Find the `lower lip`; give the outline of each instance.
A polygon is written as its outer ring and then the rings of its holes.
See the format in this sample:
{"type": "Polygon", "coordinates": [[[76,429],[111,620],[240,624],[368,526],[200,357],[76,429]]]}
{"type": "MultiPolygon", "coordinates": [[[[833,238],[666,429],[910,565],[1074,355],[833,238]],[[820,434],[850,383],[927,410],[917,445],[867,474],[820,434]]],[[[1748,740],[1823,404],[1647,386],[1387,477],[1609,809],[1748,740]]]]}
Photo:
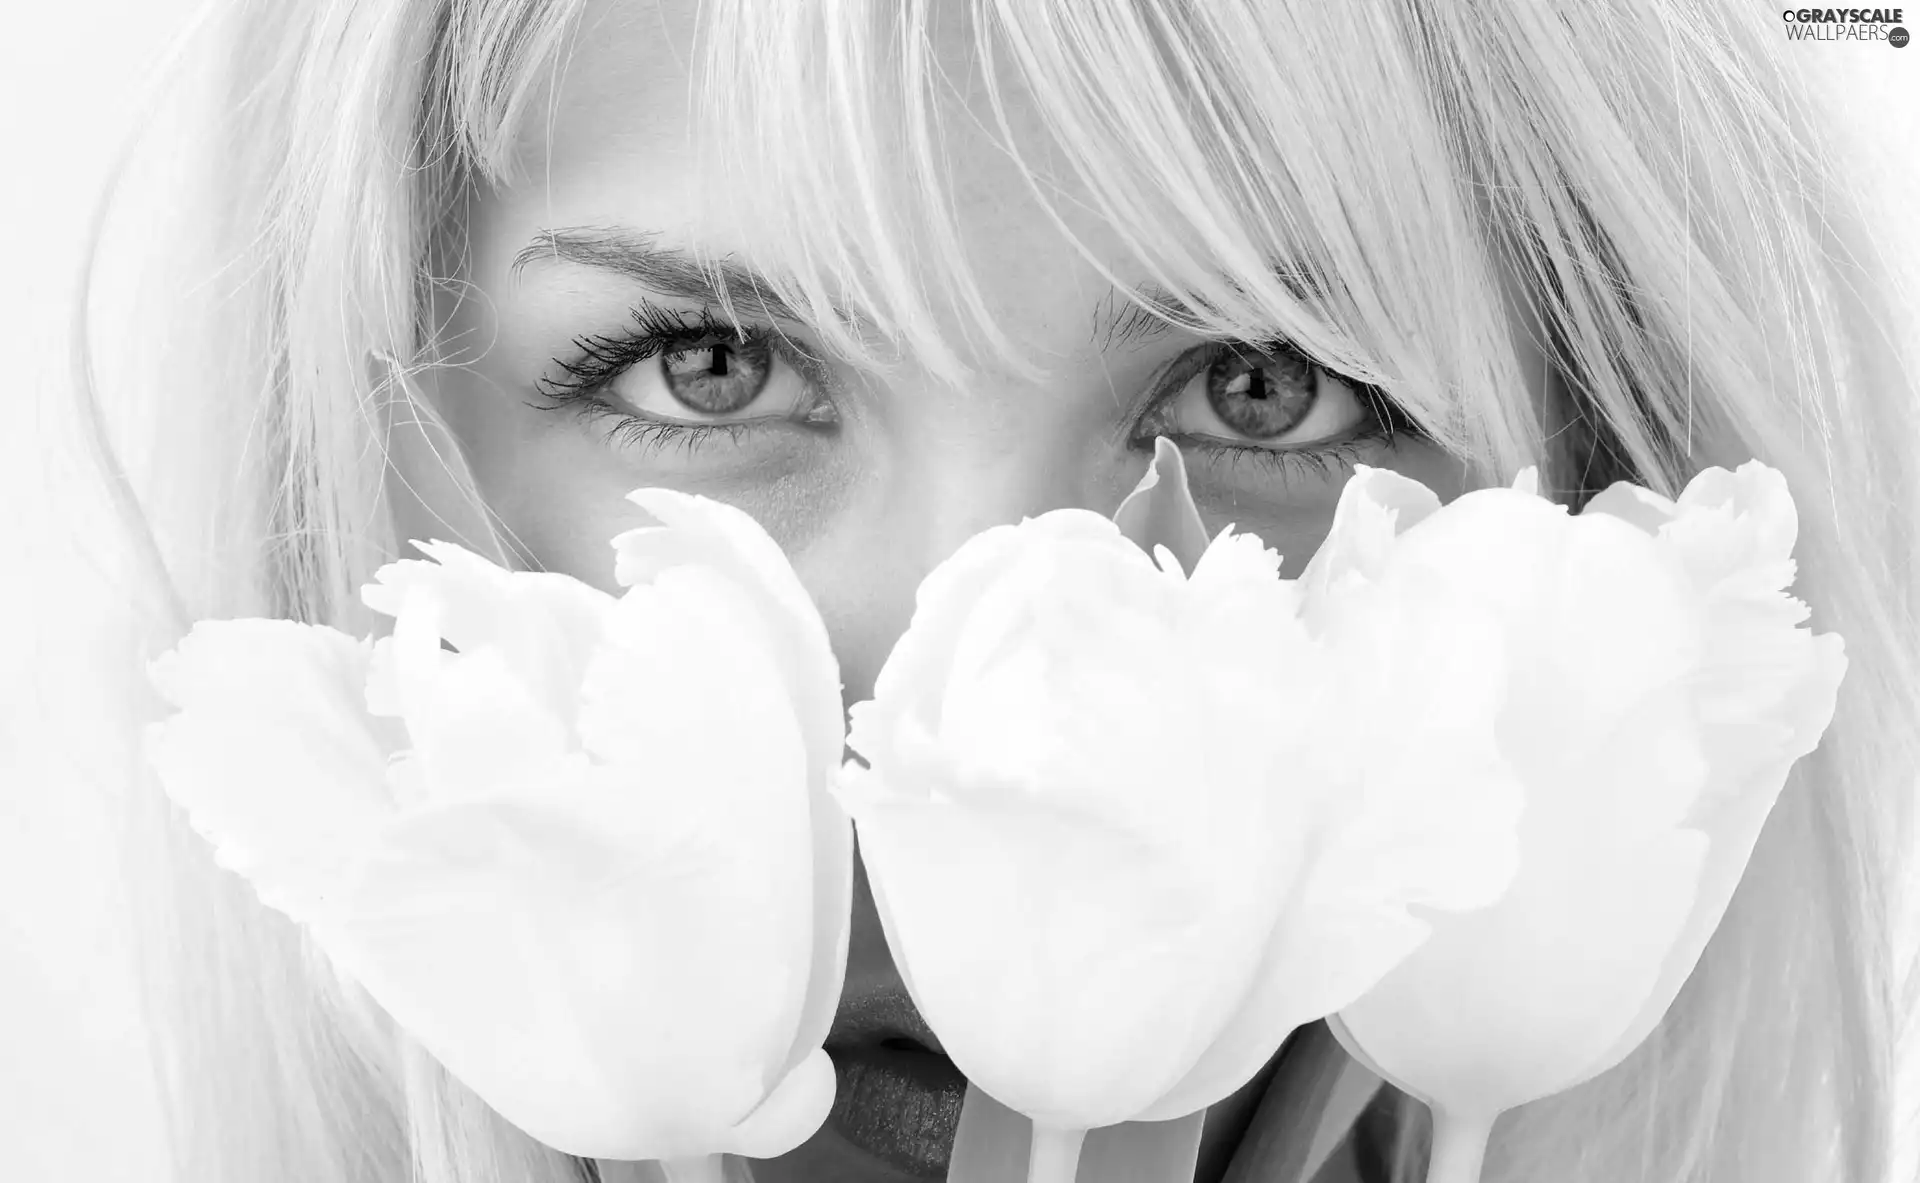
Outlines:
{"type": "Polygon", "coordinates": [[[898,1169],[927,1179],[944,1179],[967,1082],[946,1056],[931,1052],[864,1045],[849,1049],[826,1048],[835,1066],[838,1088],[829,1123],[845,1141],[898,1169]]]}

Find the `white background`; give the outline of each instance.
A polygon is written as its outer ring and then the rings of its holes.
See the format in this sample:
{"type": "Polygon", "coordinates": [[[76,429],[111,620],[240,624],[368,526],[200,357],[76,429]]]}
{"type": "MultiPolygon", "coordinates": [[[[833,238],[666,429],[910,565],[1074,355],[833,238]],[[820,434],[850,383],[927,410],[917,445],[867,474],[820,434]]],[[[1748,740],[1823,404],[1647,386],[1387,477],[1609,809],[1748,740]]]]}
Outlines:
{"type": "MultiPolygon", "coordinates": [[[[193,9],[185,0],[10,0],[0,34],[0,220],[6,244],[0,272],[0,335],[9,395],[0,423],[0,598],[0,1174],[19,1181],[143,1183],[160,1178],[161,1137],[142,1067],[141,1037],[120,949],[119,921],[107,904],[106,821],[81,793],[61,793],[18,756],[23,708],[35,690],[8,676],[22,639],[36,630],[86,628],[85,606],[73,603],[24,619],[32,540],[22,532],[46,516],[34,500],[34,406],[61,396],[61,333],[78,235],[113,146],[141,105],[142,86],[162,47],[193,9]]],[[[1799,58],[1828,81],[1834,134],[1864,134],[1883,148],[1879,180],[1920,195],[1920,45],[1896,52],[1879,43],[1803,45],[1799,58]]],[[[1901,200],[1884,228],[1896,257],[1920,261],[1920,200],[1901,200]]],[[[1900,1178],[1915,1179],[1911,1159],[1900,1178]]],[[[1920,8],[1908,24],[1920,31],[1920,8]]]]}

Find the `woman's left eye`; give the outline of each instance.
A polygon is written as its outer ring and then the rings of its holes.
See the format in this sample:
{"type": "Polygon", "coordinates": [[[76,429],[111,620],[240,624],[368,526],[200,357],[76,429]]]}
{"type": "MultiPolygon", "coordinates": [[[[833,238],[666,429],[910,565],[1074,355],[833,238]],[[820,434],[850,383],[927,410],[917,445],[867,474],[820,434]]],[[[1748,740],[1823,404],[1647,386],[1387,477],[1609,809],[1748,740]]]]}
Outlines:
{"type": "Polygon", "coordinates": [[[1339,379],[1285,343],[1261,346],[1238,342],[1218,342],[1201,348],[1178,363],[1170,379],[1182,383],[1157,400],[1135,432],[1137,439],[1160,435],[1202,443],[1276,451],[1301,449],[1351,440],[1377,425],[1379,413],[1366,388],[1339,379]]]}

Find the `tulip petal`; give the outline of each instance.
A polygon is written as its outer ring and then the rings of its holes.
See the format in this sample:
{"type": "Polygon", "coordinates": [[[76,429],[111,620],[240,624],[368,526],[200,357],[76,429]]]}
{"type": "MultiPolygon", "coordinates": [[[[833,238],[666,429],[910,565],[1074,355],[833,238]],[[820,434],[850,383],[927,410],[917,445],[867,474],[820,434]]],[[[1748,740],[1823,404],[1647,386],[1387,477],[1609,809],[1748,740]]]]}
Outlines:
{"type": "MultiPolygon", "coordinates": [[[[442,649],[442,623],[453,609],[442,597],[442,588],[427,580],[407,583],[397,605],[393,635],[375,644],[366,691],[367,707],[376,715],[403,719],[410,746],[390,770],[390,784],[402,804],[488,796],[549,777],[558,766],[576,757],[568,725],[514,667],[504,650],[469,633],[469,650],[452,654],[442,649]]],[[[566,689],[567,700],[577,700],[577,684],[566,689]]]]}
{"type": "Polygon", "coordinates": [[[1494,729],[1505,688],[1499,620],[1396,551],[1391,534],[1401,514],[1418,523],[1438,505],[1422,485],[1377,470],[1350,484],[1334,530],[1316,562],[1323,581],[1314,608],[1328,664],[1306,680],[1346,707],[1349,717],[1323,720],[1315,727],[1329,737],[1320,766],[1304,774],[1332,786],[1312,840],[1313,860],[1291,889],[1255,983],[1230,1024],[1192,1072],[1141,1117],[1166,1117],[1217,1101],[1244,1082],[1291,1030],[1351,1003],[1427,937],[1431,926],[1408,912],[1410,904],[1447,911],[1482,907],[1500,896],[1516,872],[1515,830],[1524,800],[1519,785],[1496,746],[1494,729]]]}
{"type": "Polygon", "coordinates": [[[1782,473],[1751,461],[1732,474],[1717,468],[1705,470],[1691,481],[1677,502],[1675,518],[1662,532],[1663,538],[1701,586],[1716,586],[1735,579],[1751,594],[1768,597],[1786,587],[1793,579],[1792,549],[1797,537],[1797,513],[1782,473]]]}
{"type": "Polygon", "coordinates": [[[1695,894],[1693,910],[1673,942],[1649,996],[1650,1003],[1607,1052],[1596,1058],[1596,1072],[1612,1067],[1638,1047],[1663,1017],[1696,965],[1703,950],[1720,923],[1743,876],[1753,848],[1784,784],[1792,763],[1815,748],[1832,715],[1838,688],[1846,666],[1839,636],[1806,637],[1814,654],[1814,668],[1800,681],[1795,698],[1782,712],[1797,722],[1788,742],[1771,753],[1774,762],[1730,790],[1710,796],[1711,820],[1704,823],[1713,837],[1695,894]]]}
{"type": "Polygon", "coordinates": [[[1674,500],[1622,483],[1592,499],[1577,519],[1561,519],[1511,490],[1467,494],[1394,542],[1380,568],[1425,567],[1500,615],[1512,685],[1500,723],[1500,746],[1528,787],[1519,875],[1493,907],[1436,921],[1436,934],[1329,1024],[1358,1056],[1435,1109],[1439,1126],[1461,1131],[1459,1177],[1472,1178],[1485,1126],[1495,1113],[1583,1083],[1628,1056],[1661,1019],[1718,923],[1792,761],[1812,749],[1829,719],[1844,660],[1837,641],[1797,630],[1807,609],[1783,593],[1793,574],[1794,507],[1777,472],[1752,464],[1733,474],[1709,469],[1674,500]]]}
{"type": "Polygon", "coordinates": [[[721,1146],[725,1151],[750,1158],[773,1158],[790,1151],[818,1131],[828,1117],[838,1087],[831,1057],[816,1044],[802,1057],[800,1063],[775,1085],[764,1102],[730,1131],[721,1146]]]}
{"type": "MultiPolygon", "coordinates": [[[[609,625],[607,641],[587,669],[578,728],[586,751],[627,779],[687,798],[684,806],[721,825],[719,831],[761,860],[760,878],[784,888],[811,879],[812,832],[807,752],[795,703],[787,696],[776,652],[765,636],[777,626],[754,614],[751,593],[711,568],[690,566],[675,569],[623,595],[609,625]]],[[[797,935],[803,947],[813,939],[810,930],[797,935]]]]}
{"type": "Polygon", "coordinates": [[[370,645],[332,629],[288,621],[248,619],[198,622],[174,650],[153,661],[149,673],[158,692],[179,711],[147,731],[147,754],[162,786],[213,848],[219,864],[247,878],[266,905],[304,922],[325,912],[359,852],[366,850],[395,807],[382,785],[388,753],[373,729],[360,699],[370,657],[370,645]]]}
{"type": "Polygon", "coordinates": [[[1617,482],[1589,499],[1581,511],[1581,516],[1598,515],[1612,516],[1635,526],[1650,535],[1657,534],[1672,518],[1676,507],[1673,501],[1651,490],[1626,482],[1617,482]]]}
{"type": "Polygon", "coordinates": [[[923,583],[913,623],[880,676],[875,702],[854,707],[851,743],[871,767],[848,767],[838,794],[857,824],[882,923],[909,990],[961,1070],[1001,1100],[1056,1129],[1101,1127],[1132,1118],[1203,1063],[1209,1095],[1192,1101],[1195,1110],[1240,1086],[1299,1020],[1233,1029],[1269,1040],[1220,1052],[1221,1034],[1250,992],[1298,861],[1303,832],[1327,791],[1294,751],[1326,728],[1308,669],[1312,650],[1275,554],[1254,537],[1222,532],[1183,575],[1171,555],[1158,565],[1111,522],[1079,511],[1060,511],[975,537],[923,583]],[[1001,967],[983,983],[978,965],[1001,967]]]}
{"type": "Polygon", "coordinates": [[[1505,891],[1517,869],[1516,831],[1525,805],[1524,791],[1497,741],[1496,724],[1506,700],[1506,647],[1498,619],[1427,571],[1410,565],[1369,591],[1353,588],[1325,637],[1341,668],[1328,682],[1339,686],[1344,703],[1359,704],[1350,739],[1372,754],[1334,801],[1344,814],[1323,835],[1321,866],[1349,899],[1397,911],[1410,902],[1448,912],[1486,907],[1505,891]]]}
{"type": "Polygon", "coordinates": [[[1520,872],[1505,898],[1487,910],[1454,917],[1342,1017],[1351,1036],[1405,1088],[1456,1112],[1492,1113],[1578,1083],[1651,992],[1662,953],[1687,918],[1705,850],[1704,836],[1680,827],[1707,776],[1684,691],[1685,672],[1698,652],[1697,625],[1683,593],[1642,532],[1610,518],[1562,520],[1545,538],[1526,535],[1548,521],[1507,497],[1441,513],[1408,536],[1396,560],[1423,563],[1502,611],[1516,677],[1501,724],[1501,747],[1529,787],[1520,872]]]}
{"type": "Polygon", "coordinates": [[[850,931],[853,882],[853,835],[851,823],[826,791],[843,759],[847,739],[839,671],[823,621],[780,547],[750,515],[721,502],[664,489],[641,489],[628,498],[662,525],[625,532],[614,540],[617,581],[630,587],[658,580],[677,567],[697,562],[732,577],[736,585],[766,596],[761,606],[786,627],[774,627],[762,636],[787,654],[788,686],[806,738],[814,864],[814,910],[812,973],[801,1007],[801,1020],[785,1072],[792,1073],[820,1046],[830,1028],[843,986],[850,931]]]}
{"type": "MultiPolygon", "coordinates": [[[[544,703],[534,699],[500,650],[489,647],[457,655],[445,654],[404,715],[412,747],[396,759],[391,776],[413,788],[405,803],[487,796],[520,788],[559,775],[558,769],[579,757],[571,748],[565,724],[544,703]]],[[[384,641],[375,646],[376,669],[389,660],[394,648],[384,641]]]]}
{"type": "Polygon", "coordinates": [[[1310,597],[1325,597],[1333,586],[1354,575],[1371,576],[1381,567],[1398,533],[1407,531],[1441,508],[1438,498],[1424,484],[1393,471],[1361,465],[1343,488],[1328,535],[1301,575],[1300,584],[1310,597]]]}
{"type": "MultiPolygon", "coordinates": [[[[1395,552],[1395,563],[1427,572],[1502,621],[1510,659],[1508,701],[1526,708],[1503,719],[1502,747],[1509,751],[1552,751],[1566,746],[1565,732],[1599,736],[1647,693],[1663,692],[1687,676],[1702,651],[1700,618],[1683,580],[1643,533],[1609,516],[1568,518],[1560,506],[1491,488],[1464,495],[1403,539],[1395,552]]],[[[1643,798],[1645,805],[1682,816],[1691,801],[1643,798]]],[[[1534,769],[1522,769],[1529,783],[1537,783],[1534,769]]]]}
{"type": "Polygon", "coordinates": [[[770,643],[788,655],[783,679],[800,710],[812,766],[824,770],[815,791],[825,791],[824,779],[838,766],[844,751],[845,717],[840,697],[840,674],[825,624],[780,547],[750,515],[725,503],[669,490],[648,488],[630,492],[628,499],[663,525],[627,531],[614,539],[617,581],[628,587],[644,584],[679,566],[705,564],[761,598],[768,619],[785,623],[770,631],[770,643]]]}
{"type": "MultiPolygon", "coordinates": [[[[425,560],[391,564],[364,593],[369,605],[394,617],[393,635],[373,645],[259,620],[242,653],[207,675],[194,637],[153,668],[156,685],[187,709],[153,731],[155,765],[192,774],[214,759],[259,767],[270,790],[308,788],[254,749],[264,739],[321,757],[310,770],[369,790],[378,807],[349,828],[345,810],[267,813],[266,845],[312,841],[318,850],[267,851],[234,840],[237,865],[263,864],[262,891],[307,922],[316,945],[386,1009],[396,1024],[509,1121],[561,1151],[602,1159],[707,1162],[726,1149],[773,1157],[810,1137],[831,1107],[835,1076],[820,1045],[837,999],[846,953],[852,871],[852,826],[825,791],[842,758],[840,688],[823,627],[800,592],[798,616],[780,598],[799,584],[764,534],[776,566],[742,560],[726,539],[690,539],[670,525],[626,552],[646,570],[618,601],[573,580],[504,570],[449,544],[421,545],[425,560]]],[[[245,793],[198,778],[181,790],[209,833],[254,823],[245,793]]],[[[724,508],[685,519],[688,530],[757,531],[744,515],[724,508]]]]}
{"type": "Polygon", "coordinates": [[[783,903],[783,885],[762,880],[754,847],[735,843],[699,815],[698,788],[685,794],[590,774],[574,785],[544,786],[538,794],[419,810],[395,824],[356,881],[345,913],[316,934],[401,1026],[492,1107],[534,1137],[567,1153],[600,1158],[664,1158],[709,1153],[763,1101],[768,1084],[763,1048],[784,1047],[803,966],[765,953],[781,946],[779,928],[806,921],[783,903]]]}
{"type": "Polygon", "coordinates": [[[1165,745],[1110,735],[1115,720],[1152,717],[1183,708],[1162,687],[1177,684],[1146,672],[1176,656],[1162,640],[1168,632],[1160,600],[1167,591],[1147,556],[1114,533],[1090,545],[1062,545],[1011,568],[980,593],[952,641],[947,690],[935,719],[943,746],[962,766],[961,777],[1016,778],[1054,795],[1083,788],[1100,796],[1111,810],[1125,808],[1116,791],[1131,783],[1155,792],[1161,780],[1151,775],[1120,780],[1077,771],[1089,759],[1123,763],[1115,741],[1137,757],[1157,760],[1165,776],[1178,776],[1188,765],[1165,745]],[[1140,594],[1123,599],[1109,595],[1110,588],[1132,583],[1140,594]],[[1142,650],[1130,659],[1110,646],[1129,639],[1142,650]]]}
{"type": "MultiPolygon", "coordinates": [[[[754,855],[755,877],[782,898],[780,912],[791,917],[760,950],[809,967],[810,981],[793,995],[794,1011],[785,1030],[796,1033],[837,1004],[851,897],[851,828],[815,781],[825,778],[811,763],[796,700],[790,698],[774,635],[785,623],[759,614],[753,593],[711,566],[681,566],[627,590],[610,621],[606,645],[587,669],[578,728],[586,751],[639,782],[693,796],[702,823],[754,855]],[[822,965],[807,950],[831,949],[832,960],[822,965]],[[836,910],[816,912],[816,900],[836,910]]],[[[795,1068],[799,1047],[770,1071],[769,1088],[795,1068]]],[[[811,701],[838,696],[829,683],[810,687],[811,701]]]]}
{"type": "Polygon", "coordinates": [[[1659,538],[1660,544],[1687,572],[1694,584],[1704,593],[1772,604],[1780,620],[1794,624],[1805,618],[1804,606],[1779,593],[1793,581],[1794,567],[1791,553],[1797,534],[1797,512],[1782,474],[1752,461],[1733,473],[1712,467],[1694,477],[1677,502],[1621,482],[1593,498],[1581,514],[1618,517],[1659,538]]]}
{"type": "MultiPolygon", "coordinates": [[[[1847,663],[1841,638],[1794,628],[1806,616],[1806,608],[1787,594],[1797,522],[1784,480],[1773,470],[1751,463],[1732,474],[1713,468],[1691,481],[1678,503],[1668,502],[1636,524],[1657,535],[1708,598],[1708,615],[1718,625],[1709,636],[1708,669],[1697,683],[1698,709],[1716,773],[1687,820],[1712,836],[1693,911],[1663,963],[1648,1005],[1598,1062],[1600,1071],[1625,1058],[1652,1032],[1687,979],[1724,914],[1793,762],[1814,750],[1831,719],[1847,663]]],[[[1617,500],[1596,510],[1622,516],[1617,500]]],[[[1632,486],[1617,486],[1608,493],[1632,494],[1632,486]]]]}
{"type": "Polygon", "coordinates": [[[925,578],[917,591],[915,611],[909,628],[896,642],[877,678],[872,699],[852,706],[847,745],[870,763],[885,760],[884,744],[905,715],[935,721],[942,716],[954,658],[954,638],[969,622],[973,608],[983,592],[1000,578],[1010,559],[1032,545],[1113,547],[1137,556],[1143,569],[1152,569],[1152,561],[1122,539],[1112,520],[1086,510],[1059,510],[1015,526],[994,527],[973,536],[925,578]]]}
{"type": "Polygon", "coordinates": [[[1305,636],[1293,617],[1299,601],[1294,585],[1279,578],[1283,558],[1256,535],[1224,531],[1212,541],[1192,567],[1186,583],[1191,595],[1205,605],[1231,601],[1231,611],[1241,617],[1234,622],[1244,632],[1249,632],[1248,617],[1239,614],[1252,612],[1261,625],[1256,639],[1277,637],[1290,644],[1305,636]]]}
{"type": "MultiPolygon", "coordinates": [[[[844,988],[851,930],[855,850],[852,823],[829,791],[809,792],[809,805],[813,840],[812,883],[813,887],[811,975],[800,1008],[800,1019],[793,1045],[782,1071],[790,1075],[816,1054],[830,1032],[844,988]]],[[[750,1157],[766,1157],[741,1150],[750,1157]]]]}
{"type": "Polygon", "coordinates": [[[1674,758],[1648,735],[1673,710],[1672,702],[1655,700],[1624,721],[1608,745],[1569,754],[1550,795],[1535,791],[1522,827],[1523,863],[1507,895],[1487,910],[1454,916],[1368,995],[1341,1012],[1348,1031],[1408,1091],[1457,1112],[1490,1114],[1568,1088],[1600,1071],[1597,1061],[1652,992],[1662,956],[1688,918],[1706,849],[1705,835],[1673,827],[1672,819],[1606,804],[1638,795],[1692,799],[1702,772],[1697,758],[1674,758]]]}
{"type": "Polygon", "coordinates": [[[1577,1085],[1602,1070],[1596,1066],[1650,994],[1662,953],[1687,919],[1706,846],[1704,835],[1678,830],[1662,841],[1592,843],[1552,868],[1524,868],[1510,903],[1457,918],[1385,977],[1380,986],[1341,1013],[1349,1033],[1406,1090],[1438,1106],[1474,1112],[1498,1112],[1577,1085]],[[1636,869],[1624,883],[1617,870],[1625,861],[1636,869]]]}
{"type": "MultiPolygon", "coordinates": [[[[895,914],[888,897],[885,883],[874,876],[868,865],[868,885],[884,940],[910,998],[924,1015],[924,1007],[914,981],[913,968],[898,951],[903,948],[902,938],[894,919],[895,914]]],[[[892,794],[875,782],[869,770],[850,759],[844,766],[832,789],[836,801],[855,821],[857,835],[859,818],[870,804],[886,801],[892,794]]]]}
{"type": "Polygon", "coordinates": [[[1251,989],[1206,1054],[1181,1083],[1138,1116],[1143,1120],[1165,1119],[1216,1102],[1244,1084],[1294,1029],[1349,1005],[1429,937],[1431,925],[1408,910],[1412,905],[1449,912],[1483,907],[1497,899],[1517,873],[1516,830],[1524,799],[1520,785],[1495,746],[1492,727],[1502,695],[1501,648],[1495,622],[1437,586],[1423,584],[1415,595],[1371,597],[1371,611],[1361,612],[1357,589],[1348,594],[1344,627],[1355,633],[1333,641],[1343,668],[1322,678],[1330,688],[1342,677],[1353,684],[1337,692],[1342,702],[1368,704],[1331,755],[1342,764],[1307,773],[1337,787],[1312,838],[1312,859],[1290,889],[1251,989]],[[1351,754],[1358,749],[1375,754],[1354,775],[1351,754]],[[1393,731],[1370,732],[1385,720],[1393,731]]]}
{"type": "Polygon", "coordinates": [[[1026,1114],[1082,1128],[1125,1120],[1154,1098],[1153,1081],[1177,1077],[1205,1045],[1212,1031],[1172,1032],[1144,1047],[1116,1045],[1113,1033],[1193,1022],[1184,965],[1192,963],[1197,898],[1175,869],[1140,836],[1113,829],[1108,819],[1019,794],[993,795],[973,786],[964,802],[920,804],[861,796],[861,778],[853,778],[841,794],[859,825],[862,849],[896,961],[912,968],[907,987],[958,1067],[971,1079],[1026,1114]],[[1060,982],[1087,983],[1088,994],[1061,997],[1060,982]],[[1006,925],[1002,919],[1016,914],[1038,919],[1036,924],[1006,925]],[[978,965],[1001,967],[982,981],[978,965]],[[1103,1108],[1083,1113],[1090,1097],[1103,1108]]]}
{"type": "MultiPolygon", "coordinates": [[[[1132,1115],[1135,1120],[1154,1122],[1168,1120],[1199,1111],[1226,1098],[1253,1077],[1298,1026],[1313,1019],[1312,1004],[1300,1005],[1300,992],[1290,988],[1289,973],[1298,970],[1312,972],[1312,961],[1301,962],[1300,946],[1316,943],[1310,939],[1287,945],[1272,940],[1266,944],[1262,960],[1237,1009],[1200,1058],[1171,1089],[1132,1115]]],[[[1276,927],[1276,933],[1293,918],[1285,915],[1276,927]]],[[[1410,945],[1425,933],[1417,932],[1404,943],[1410,945]]]]}
{"type": "Polygon", "coordinates": [[[400,560],[383,566],[361,592],[362,601],[376,611],[397,618],[410,593],[425,592],[438,607],[437,617],[442,636],[463,654],[485,647],[497,650],[515,679],[525,684],[529,696],[564,721],[572,718],[586,659],[602,630],[615,598],[573,577],[555,573],[509,571],[458,545],[438,540],[413,544],[427,558],[400,560]]]}
{"type": "MultiPolygon", "coordinates": [[[[615,606],[581,683],[578,732],[588,755],[509,795],[418,810],[393,828],[361,880],[356,910],[337,938],[350,969],[416,1038],[498,1111],[537,1138],[569,1153],[606,1158],[687,1157],[710,1153],[778,1087],[809,1088],[786,1064],[811,974],[813,885],[806,749],[766,622],[749,592],[711,568],[686,565],[630,590],[615,606]],[[470,994],[447,989],[448,981],[470,983],[470,994]]],[[[783,1098],[747,1136],[758,1145],[785,1136],[805,1106],[797,1093],[783,1098]]]]}
{"type": "Polygon", "coordinates": [[[1156,547],[1166,546],[1184,571],[1191,572],[1207,549],[1210,541],[1190,491],[1183,458],[1177,446],[1163,436],[1155,441],[1155,455],[1145,475],[1112,516],[1119,531],[1143,550],[1152,554],[1156,547]]]}

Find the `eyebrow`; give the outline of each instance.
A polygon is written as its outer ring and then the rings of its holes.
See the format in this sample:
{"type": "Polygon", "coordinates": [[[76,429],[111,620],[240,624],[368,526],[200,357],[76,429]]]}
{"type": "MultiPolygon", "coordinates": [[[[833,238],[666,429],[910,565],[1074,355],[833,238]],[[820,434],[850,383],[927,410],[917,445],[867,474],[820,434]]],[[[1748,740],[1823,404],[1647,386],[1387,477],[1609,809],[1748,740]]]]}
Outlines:
{"type": "Polygon", "coordinates": [[[542,231],[514,256],[508,274],[517,279],[528,267],[549,262],[562,262],[615,273],[631,279],[661,295],[714,304],[724,303],[712,277],[717,274],[729,297],[738,302],[738,292],[751,292],[767,318],[805,323],[806,317],[775,294],[766,276],[729,259],[711,260],[704,264],[689,251],[661,245],[657,234],[623,228],[571,227],[542,231]]]}
{"type": "MultiPolygon", "coordinates": [[[[661,295],[709,304],[724,304],[712,277],[717,274],[730,297],[740,291],[751,292],[764,317],[805,325],[809,318],[776,295],[767,276],[730,259],[714,259],[703,265],[690,251],[660,244],[660,234],[621,227],[580,226],[541,230],[511,261],[508,274],[516,279],[529,267],[557,261],[622,275],[661,295]]],[[[1177,310],[1181,303],[1172,293],[1150,283],[1126,295],[1111,289],[1095,309],[1089,344],[1099,340],[1103,349],[1144,345],[1174,332],[1176,328],[1141,303],[1177,310]]],[[[841,311],[841,318],[849,324],[864,325],[864,318],[841,311]]]]}

